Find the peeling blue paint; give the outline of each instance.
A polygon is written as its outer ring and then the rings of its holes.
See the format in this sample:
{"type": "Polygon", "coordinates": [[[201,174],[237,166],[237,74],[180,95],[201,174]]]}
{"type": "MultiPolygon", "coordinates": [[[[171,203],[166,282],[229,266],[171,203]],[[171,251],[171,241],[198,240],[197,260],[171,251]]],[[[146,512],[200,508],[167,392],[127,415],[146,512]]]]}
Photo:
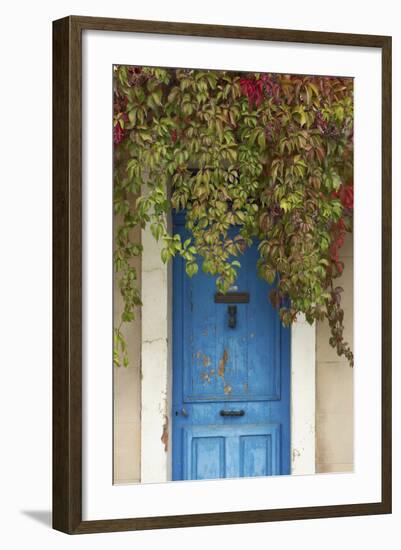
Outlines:
{"type": "MultiPolygon", "coordinates": [[[[236,284],[240,292],[249,292],[249,303],[237,303],[236,328],[229,328],[228,321],[227,304],[214,303],[215,279],[200,270],[193,279],[186,276],[182,258],[174,258],[173,270],[173,479],[206,479],[226,477],[247,477],[286,474],[290,472],[290,329],[281,327],[277,313],[268,300],[269,285],[258,277],[256,267],[258,253],[256,243],[239,258],[242,266],[236,284]],[[220,410],[244,410],[243,416],[220,416],[220,410]],[[184,408],[187,416],[180,414],[184,408]]],[[[183,215],[174,218],[174,231],[186,238],[183,215]]]]}

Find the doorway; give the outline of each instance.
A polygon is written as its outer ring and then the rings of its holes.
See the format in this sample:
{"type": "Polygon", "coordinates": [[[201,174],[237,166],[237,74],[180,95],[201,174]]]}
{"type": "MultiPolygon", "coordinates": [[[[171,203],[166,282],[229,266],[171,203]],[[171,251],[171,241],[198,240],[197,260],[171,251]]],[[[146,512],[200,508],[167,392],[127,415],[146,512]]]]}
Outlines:
{"type": "MultiPolygon", "coordinates": [[[[280,475],[291,473],[290,408],[290,329],[282,326],[277,313],[268,300],[270,285],[258,277],[256,265],[258,256],[257,243],[253,243],[239,259],[241,264],[235,286],[224,296],[217,292],[214,278],[200,271],[192,279],[187,276],[182,258],[176,257],[173,264],[173,405],[172,409],[173,439],[172,468],[173,480],[189,480],[280,475]]],[[[187,237],[184,215],[176,214],[173,218],[174,233],[179,233],[184,241],[187,237]]]]}

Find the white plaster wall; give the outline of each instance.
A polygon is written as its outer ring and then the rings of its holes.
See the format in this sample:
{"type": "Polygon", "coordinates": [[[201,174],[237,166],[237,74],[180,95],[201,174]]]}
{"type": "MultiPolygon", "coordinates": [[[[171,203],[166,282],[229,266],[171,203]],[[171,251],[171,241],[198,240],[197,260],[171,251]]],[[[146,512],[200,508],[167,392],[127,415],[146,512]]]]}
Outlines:
{"type": "Polygon", "coordinates": [[[315,358],[316,324],[311,325],[307,323],[304,316],[300,315],[291,328],[291,454],[292,474],[315,474],[315,371],[316,365],[315,358]]]}
{"type": "Polygon", "coordinates": [[[171,480],[170,437],[170,376],[169,372],[171,363],[169,347],[170,316],[169,299],[169,267],[162,263],[160,253],[162,244],[156,242],[148,227],[142,231],[142,242],[143,246],[142,263],[142,345],[141,358],[142,368],[141,443],[141,482],[161,482],[171,480]]]}

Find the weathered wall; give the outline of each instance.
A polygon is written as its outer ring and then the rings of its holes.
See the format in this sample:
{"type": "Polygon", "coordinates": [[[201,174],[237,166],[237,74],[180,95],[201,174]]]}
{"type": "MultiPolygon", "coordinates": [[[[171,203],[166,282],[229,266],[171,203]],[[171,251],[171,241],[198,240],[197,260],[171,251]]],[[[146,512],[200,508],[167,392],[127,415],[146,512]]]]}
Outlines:
{"type": "Polygon", "coordinates": [[[169,340],[171,307],[169,305],[169,271],[172,267],[162,263],[161,254],[162,243],[156,241],[152,235],[149,226],[142,230],[143,253],[142,258],[142,336],[141,421],[141,483],[168,481],[171,477],[171,452],[170,423],[171,393],[170,380],[171,362],[169,340]]]}
{"type": "MultiPolygon", "coordinates": [[[[351,471],[353,467],[353,370],[347,362],[337,356],[336,351],[328,344],[329,330],[327,323],[317,323],[316,352],[316,472],[338,472],[351,471]]],[[[341,259],[345,262],[345,267],[342,277],[337,279],[338,285],[343,287],[342,303],[344,310],[345,338],[352,346],[353,342],[353,247],[352,238],[348,237],[342,250],[341,259]]]]}
{"type": "Polygon", "coordinates": [[[316,364],[315,358],[316,338],[316,324],[309,325],[303,315],[299,315],[291,330],[291,473],[295,475],[315,474],[315,440],[316,436],[315,427],[315,394],[316,364]]]}
{"type": "MultiPolygon", "coordinates": [[[[134,322],[124,327],[123,331],[126,338],[130,363],[129,367],[114,367],[114,471],[113,475],[114,483],[136,483],[140,481],[141,428],[140,424],[141,380],[141,312],[139,307],[134,322]]],[[[122,299],[114,279],[114,324],[118,324],[123,305],[122,299]]],[[[132,264],[136,268],[140,285],[141,281],[141,259],[136,257],[132,264]]],[[[138,243],[141,238],[140,229],[133,236],[138,243]]]]}

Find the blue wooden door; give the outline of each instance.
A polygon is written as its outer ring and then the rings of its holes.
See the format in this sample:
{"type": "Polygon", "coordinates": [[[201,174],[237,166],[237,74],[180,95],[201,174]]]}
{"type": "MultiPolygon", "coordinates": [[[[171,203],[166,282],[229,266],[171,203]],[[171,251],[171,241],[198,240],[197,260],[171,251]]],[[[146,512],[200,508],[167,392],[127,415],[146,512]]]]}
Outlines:
{"type": "MultiPolygon", "coordinates": [[[[175,258],[173,265],[173,480],[245,477],[290,474],[290,330],[282,327],[277,314],[268,300],[269,285],[258,277],[256,266],[258,252],[256,243],[240,257],[241,266],[234,291],[240,293],[230,298],[239,302],[220,303],[216,293],[215,279],[201,271],[191,279],[185,273],[185,267],[181,258],[175,258]]],[[[186,239],[183,216],[177,215],[174,219],[174,231],[186,239]]]]}

